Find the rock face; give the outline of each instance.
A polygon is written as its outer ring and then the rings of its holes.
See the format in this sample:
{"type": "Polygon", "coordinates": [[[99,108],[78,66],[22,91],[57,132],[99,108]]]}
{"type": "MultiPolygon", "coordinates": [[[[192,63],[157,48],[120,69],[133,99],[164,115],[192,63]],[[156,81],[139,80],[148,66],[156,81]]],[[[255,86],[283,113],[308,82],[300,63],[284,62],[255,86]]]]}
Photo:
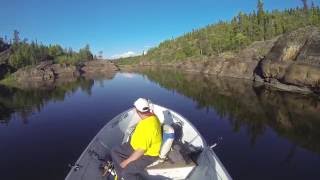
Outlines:
{"type": "Polygon", "coordinates": [[[15,72],[13,76],[16,81],[18,86],[27,87],[39,87],[46,86],[55,82],[62,81],[72,81],[82,76],[89,78],[93,78],[96,76],[101,76],[107,74],[107,78],[114,74],[118,69],[113,63],[106,61],[93,61],[87,62],[82,65],[77,66],[73,65],[59,64],[55,64],[51,61],[45,61],[34,67],[28,67],[22,68],[15,72]]]}
{"type": "Polygon", "coordinates": [[[233,59],[231,60],[216,61],[210,62],[214,64],[208,66],[205,71],[206,72],[209,74],[214,74],[223,77],[230,77],[247,79],[253,80],[253,72],[255,68],[258,63],[257,61],[252,61],[244,60],[246,61],[233,59]]]}
{"type": "Polygon", "coordinates": [[[184,70],[184,71],[195,72],[203,73],[207,74],[216,75],[220,77],[230,77],[248,79],[253,80],[253,74],[254,70],[258,63],[258,61],[247,60],[231,59],[215,58],[213,59],[204,61],[200,63],[196,61],[187,61],[180,64],[177,64],[176,67],[177,67],[184,70]]]}
{"type": "Polygon", "coordinates": [[[207,66],[203,70],[204,73],[216,75],[220,77],[229,77],[246,79],[253,80],[254,78],[254,71],[258,64],[260,59],[270,50],[277,38],[263,42],[262,41],[253,43],[252,45],[236,54],[234,54],[228,57],[223,57],[210,59],[207,63],[207,66]]]}
{"type": "Polygon", "coordinates": [[[95,61],[89,61],[84,63],[82,68],[81,69],[81,70],[84,75],[85,76],[89,76],[102,75],[109,72],[114,72],[119,70],[119,68],[118,67],[114,65],[114,63],[108,61],[102,60],[97,60],[95,61]]]}
{"type": "Polygon", "coordinates": [[[268,83],[277,87],[282,84],[283,85],[287,85],[296,86],[304,90],[308,90],[316,92],[320,92],[320,32],[318,28],[312,27],[302,28],[298,30],[280,37],[271,50],[261,62],[257,68],[258,69],[257,74],[262,77],[264,81],[268,83]]]}
{"type": "Polygon", "coordinates": [[[58,64],[54,64],[50,61],[46,61],[41,63],[37,66],[35,67],[27,67],[19,69],[18,71],[13,74],[14,78],[20,83],[24,82],[28,82],[51,81],[53,81],[58,78],[75,78],[79,76],[81,76],[78,69],[80,69],[75,66],[66,65],[58,64]]]}
{"type": "MultiPolygon", "coordinates": [[[[229,77],[246,79],[251,80],[255,80],[255,70],[259,62],[270,50],[273,46],[277,38],[263,42],[262,41],[256,42],[252,44],[252,45],[236,54],[232,53],[225,53],[217,57],[211,57],[200,60],[190,60],[180,61],[172,63],[159,63],[155,61],[151,61],[145,60],[140,62],[138,66],[168,66],[172,67],[179,68],[184,71],[192,72],[196,72],[214,75],[221,77],[229,77]]],[[[126,66],[125,69],[129,69],[126,66]]]]}
{"type": "MultiPolygon", "coordinates": [[[[216,75],[220,77],[229,77],[246,79],[253,80],[254,78],[254,71],[259,61],[249,59],[245,59],[247,60],[231,58],[233,59],[225,59],[220,57],[217,57],[209,59],[198,61],[200,60],[189,60],[181,62],[177,62],[172,64],[158,64],[155,62],[141,62],[136,68],[143,66],[166,66],[171,67],[178,68],[184,71],[208,74],[212,75],[216,75]]],[[[124,66],[120,69],[131,69],[124,66]]]]}

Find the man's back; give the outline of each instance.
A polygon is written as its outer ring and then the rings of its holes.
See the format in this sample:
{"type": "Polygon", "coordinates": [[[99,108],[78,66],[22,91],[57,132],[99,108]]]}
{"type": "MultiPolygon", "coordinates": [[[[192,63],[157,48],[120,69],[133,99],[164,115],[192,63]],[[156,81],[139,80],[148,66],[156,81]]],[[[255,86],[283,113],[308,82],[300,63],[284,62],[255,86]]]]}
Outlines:
{"type": "Polygon", "coordinates": [[[158,119],[155,115],[151,115],[151,116],[141,120],[137,125],[135,129],[131,138],[130,144],[134,150],[138,149],[142,149],[146,151],[145,152],[144,155],[153,156],[158,156],[159,154],[162,141],[162,136],[161,127],[160,123],[158,119]]]}

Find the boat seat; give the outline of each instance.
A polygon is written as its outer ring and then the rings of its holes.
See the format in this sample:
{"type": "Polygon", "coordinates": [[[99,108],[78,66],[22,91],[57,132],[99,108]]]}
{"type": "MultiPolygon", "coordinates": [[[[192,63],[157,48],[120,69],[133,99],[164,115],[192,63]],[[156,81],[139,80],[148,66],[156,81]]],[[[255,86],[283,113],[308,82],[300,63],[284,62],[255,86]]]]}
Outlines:
{"type": "Polygon", "coordinates": [[[146,168],[147,173],[151,176],[155,176],[172,179],[178,180],[179,179],[186,179],[188,176],[196,166],[196,164],[191,160],[190,155],[186,153],[187,151],[182,150],[183,148],[181,143],[175,143],[175,144],[169,152],[166,159],[160,159],[160,158],[154,163],[146,168]]]}

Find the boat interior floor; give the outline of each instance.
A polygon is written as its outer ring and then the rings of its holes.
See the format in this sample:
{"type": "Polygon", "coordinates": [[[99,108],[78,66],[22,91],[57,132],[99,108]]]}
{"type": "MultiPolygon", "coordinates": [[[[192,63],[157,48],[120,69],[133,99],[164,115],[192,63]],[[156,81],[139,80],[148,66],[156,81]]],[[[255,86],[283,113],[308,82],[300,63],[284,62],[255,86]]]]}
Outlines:
{"type": "Polygon", "coordinates": [[[157,161],[153,164],[147,167],[146,170],[149,176],[157,176],[160,179],[186,179],[196,166],[196,164],[192,157],[195,155],[182,143],[175,142],[167,156],[167,157],[164,161],[159,159],[157,163],[157,161]]]}
{"type": "MultiPolygon", "coordinates": [[[[177,180],[180,179],[187,179],[191,172],[196,168],[197,164],[195,163],[199,154],[201,153],[201,149],[196,151],[189,143],[182,143],[180,139],[175,139],[171,148],[171,149],[167,155],[166,159],[152,164],[152,165],[147,167],[145,172],[143,175],[142,173],[143,179],[158,179],[156,180],[171,179],[177,180]]],[[[85,162],[90,162],[90,166],[88,163],[87,175],[96,172],[94,171],[99,171],[98,168],[100,166],[103,159],[109,159],[110,149],[114,146],[109,146],[104,143],[102,139],[97,138],[87,152],[88,152],[84,159],[88,158],[96,160],[85,160],[85,162]]],[[[102,179],[100,175],[100,178],[96,177],[95,179],[102,179]]],[[[101,172],[96,173],[101,175],[101,172]]]]}

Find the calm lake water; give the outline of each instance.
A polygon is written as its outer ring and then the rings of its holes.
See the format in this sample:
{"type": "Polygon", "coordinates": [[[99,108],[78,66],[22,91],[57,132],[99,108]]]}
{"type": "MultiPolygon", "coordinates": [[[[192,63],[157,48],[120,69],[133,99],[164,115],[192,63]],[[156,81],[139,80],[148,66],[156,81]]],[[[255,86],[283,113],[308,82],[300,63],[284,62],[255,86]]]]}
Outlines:
{"type": "Polygon", "coordinates": [[[277,91],[254,85],[250,82],[236,79],[223,79],[195,74],[186,74],[171,70],[146,70],[142,73],[116,73],[113,78],[94,80],[79,79],[73,82],[63,83],[49,89],[44,88],[29,90],[24,90],[0,86],[0,180],[30,179],[35,180],[62,180],[69,171],[68,164],[75,162],[81,153],[95,135],[108,121],[121,112],[131,107],[134,100],[140,97],[150,98],[154,102],[173,109],[189,119],[202,134],[209,144],[213,144],[221,136],[223,141],[214,150],[229,172],[234,179],[320,179],[320,100],[316,97],[277,91]]]}

